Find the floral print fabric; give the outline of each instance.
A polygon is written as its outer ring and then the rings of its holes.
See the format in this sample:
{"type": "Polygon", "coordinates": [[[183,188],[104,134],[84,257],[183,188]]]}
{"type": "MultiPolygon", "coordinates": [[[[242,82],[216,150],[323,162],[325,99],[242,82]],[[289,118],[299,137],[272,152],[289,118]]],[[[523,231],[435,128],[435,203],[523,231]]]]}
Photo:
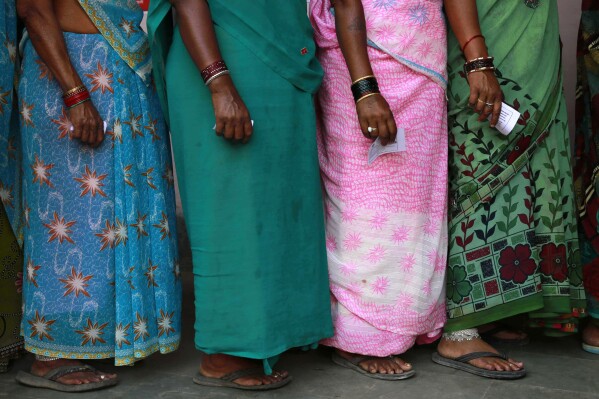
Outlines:
{"type": "MultiPolygon", "coordinates": [[[[349,352],[377,356],[386,356],[403,353],[417,342],[431,342],[439,336],[445,320],[444,285],[447,243],[447,137],[444,89],[429,76],[416,71],[389,54],[371,46],[368,50],[371,63],[383,95],[393,111],[397,125],[406,131],[407,151],[383,156],[368,166],[368,151],[372,142],[362,135],[350,89],[351,81],[346,63],[336,40],[334,22],[326,2],[311,0],[311,17],[316,29],[316,39],[320,49],[318,55],[325,71],[325,78],[318,97],[321,114],[318,133],[320,162],[326,197],[326,237],[335,336],[322,342],[349,352]]],[[[363,1],[368,21],[378,18],[406,18],[402,2],[363,1]]],[[[439,37],[443,43],[445,33],[443,25],[431,24],[416,25],[420,32],[439,37]]],[[[401,39],[392,31],[390,43],[401,39]]]]}
{"type": "Polygon", "coordinates": [[[462,71],[463,59],[457,40],[451,35],[449,41],[449,70],[450,184],[451,210],[447,291],[449,319],[445,330],[452,331],[475,327],[518,314],[532,312],[532,324],[545,327],[550,334],[568,333],[576,330],[576,317],[585,311],[585,297],[582,285],[575,206],[565,103],[561,92],[559,40],[557,29],[557,4],[553,1],[542,2],[533,14],[522,2],[478,1],[479,20],[489,48],[493,48],[499,83],[505,96],[505,102],[520,112],[521,116],[514,130],[507,136],[501,135],[486,122],[478,122],[478,116],[468,106],[470,91],[466,77],[462,71]],[[520,61],[520,56],[528,59],[525,66],[520,61]],[[531,49],[532,42],[539,44],[531,49]]]}
{"type": "Polygon", "coordinates": [[[157,351],[167,353],[177,348],[180,338],[181,289],[176,242],[174,193],[169,140],[156,95],[120,57],[102,36],[65,33],[65,39],[72,63],[91,93],[93,103],[108,126],[106,138],[99,148],[92,149],[69,137],[70,123],[62,101],[60,88],[47,67],[36,53],[30,41],[25,42],[22,75],[19,88],[21,127],[24,148],[25,267],[23,332],[27,351],[47,356],[86,359],[114,357],[117,365],[130,364],[157,351]]]}

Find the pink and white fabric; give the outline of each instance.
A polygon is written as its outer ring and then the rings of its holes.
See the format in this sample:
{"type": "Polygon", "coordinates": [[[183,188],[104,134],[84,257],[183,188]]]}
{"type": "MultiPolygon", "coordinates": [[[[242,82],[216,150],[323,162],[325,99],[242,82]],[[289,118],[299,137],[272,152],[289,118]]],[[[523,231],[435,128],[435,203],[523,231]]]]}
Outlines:
{"type": "MultiPolygon", "coordinates": [[[[325,76],[319,95],[319,156],[326,195],[327,245],[335,336],[322,343],[350,352],[375,356],[386,356],[403,353],[417,342],[424,343],[431,342],[439,336],[445,321],[445,271],[447,248],[447,155],[448,149],[445,90],[441,80],[433,73],[425,72],[378,48],[368,47],[369,57],[383,95],[391,107],[398,127],[405,128],[407,151],[382,156],[368,166],[368,150],[371,143],[361,132],[350,88],[351,79],[337,40],[329,0],[310,0],[310,10],[325,76]]],[[[437,10],[441,1],[362,0],[370,26],[379,26],[380,18],[390,21],[410,20],[405,4],[422,5],[423,9],[437,10]]],[[[437,37],[439,42],[445,43],[445,24],[421,15],[422,24],[413,26],[415,36],[437,37]]],[[[388,47],[398,49],[402,37],[399,30],[389,30],[390,37],[385,39],[388,47]]],[[[445,66],[444,52],[440,50],[433,62],[445,66]]],[[[406,50],[401,56],[406,59],[414,52],[406,50]]],[[[371,35],[369,29],[369,38],[380,40],[379,34],[371,35]]]]}

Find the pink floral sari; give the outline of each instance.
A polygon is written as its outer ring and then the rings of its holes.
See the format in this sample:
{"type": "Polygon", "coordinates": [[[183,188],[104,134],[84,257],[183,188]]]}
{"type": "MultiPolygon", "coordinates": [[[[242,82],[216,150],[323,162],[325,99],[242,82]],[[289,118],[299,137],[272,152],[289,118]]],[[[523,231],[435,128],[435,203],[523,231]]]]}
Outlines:
{"type": "Polygon", "coordinates": [[[368,150],[372,142],[362,136],[350,88],[351,79],[337,40],[333,13],[329,0],[310,0],[310,12],[325,78],[319,94],[319,155],[326,196],[327,240],[332,306],[336,335],[323,343],[349,352],[377,356],[386,356],[405,352],[416,342],[430,342],[438,337],[445,321],[444,281],[447,249],[447,155],[448,149],[445,90],[446,80],[446,30],[439,0],[363,0],[367,23],[370,60],[383,95],[391,107],[398,127],[405,129],[407,151],[382,156],[368,166],[368,150]]]}

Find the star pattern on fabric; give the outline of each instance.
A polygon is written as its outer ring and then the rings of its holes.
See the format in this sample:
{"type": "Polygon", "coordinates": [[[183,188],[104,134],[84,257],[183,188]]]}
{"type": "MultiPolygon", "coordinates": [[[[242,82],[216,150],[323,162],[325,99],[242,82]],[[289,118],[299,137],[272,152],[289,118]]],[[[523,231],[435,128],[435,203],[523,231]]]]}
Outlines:
{"type": "Polygon", "coordinates": [[[124,122],[124,124],[129,126],[131,130],[133,139],[136,139],[137,136],[142,137],[144,137],[143,131],[141,129],[141,121],[142,115],[138,115],[136,116],[131,110],[129,120],[124,122]]]}
{"type": "Polygon", "coordinates": [[[96,170],[91,171],[88,165],[85,165],[85,172],[82,176],[78,178],[74,178],[74,180],[82,184],[80,187],[82,190],[79,197],[82,197],[89,193],[90,193],[93,198],[97,194],[101,196],[106,197],[106,193],[100,188],[104,186],[103,180],[109,175],[107,174],[98,175],[96,170]]]}
{"type": "Polygon", "coordinates": [[[5,207],[14,208],[13,201],[14,200],[13,193],[13,187],[11,186],[5,186],[3,182],[0,181],[0,199],[5,207]]]}
{"type": "Polygon", "coordinates": [[[91,74],[85,74],[85,76],[91,79],[92,85],[90,92],[94,92],[99,91],[103,94],[107,92],[114,93],[112,86],[113,80],[113,74],[108,71],[108,69],[103,67],[98,60],[97,67],[95,72],[91,74]]]}
{"type": "Polygon", "coordinates": [[[147,318],[143,317],[136,311],[136,320],[134,324],[134,341],[140,340],[145,341],[146,338],[150,336],[148,329],[147,318]]]}
{"type": "Polygon", "coordinates": [[[35,108],[35,104],[28,104],[24,101],[22,99],[20,114],[25,126],[32,127],[34,127],[33,119],[33,109],[35,108]]]}
{"type": "Polygon", "coordinates": [[[34,60],[36,61],[34,62],[38,65],[39,71],[39,80],[46,79],[49,81],[53,81],[54,77],[51,71],[48,67],[46,63],[44,62],[39,58],[38,58],[34,60]]]}
{"type": "Polygon", "coordinates": [[[30,338],[34,338],[37,337],[42,342],[46,337],[50,342],[54,340],[50,333],[52,330],[50,326],[54,324],[57,320],[50,320],[46,321],[46,316],[40,316],[39,312],[36,310],[34,318],[28,321],[31,327],[31,331],[30,338]]]}
{"type": "Polygon", "coordinates": [[[149,187],[155,190],[157,189],[153,182],[154,178],[152,175],[153,171],[154,173],[154,168],[152,167],[150,168],[149,168],[144,172],[141,173],[142,176],[145,177],[146,183],[149,187]]]}
{"type": "Polygon", "coordinates": [[[161,140],[160,136],[157,134],[157,130],[158,120],[156,119],[152,119],[152,117],[150,114],[148,124],[143,128],[148,131],[152,138],[153,143],[155,141],[161,140]]]}
{"type": "Polygon", "coordinates": [[[167,214],[163,211],[162,213],[162,217],[158,224],[154,224],[153,227],[158,229],[160,231],[161,235],[161,240],[163,240],[170,236],[170,229],[169,222],[167,214]]]}
{"type": "Polygon", "coordinates": [[[135,187],[134,183],[131,180],[131,176],[132,176],[131,172],[130,172],[133,166],[132,164],[128,165],[123,168],[123,179],[126,184],[132,187],[135,187]]]}
{"type": "Polygon", "coordinates": [[[75,297],[79,297],[79,293],[80,294],[87,297],[91,297],[90,296],[86,289],[89,285],[87,282],[93,278],[93,275],[83,276],[82,272],[77,273],[74,267],[71,268],[71,274],[64,279],[59,279],[59,281],[66,285],[63,287],[65,291],[63,297],[73,293],[75,294],[75,297]]]}
{"type": "Polygon", "coordinates": [[[69,135],[73,126],[68,117],[64,108],[63,108],[60,115],[58,119],[51,119],[52,122],[57,125],[59,133],[58,138],[59,139],[65,138],[69,135]]]}
{"type": "Polygon", "coordinates": [[[34,155],[35,160],[31,167],[33,171],[33,183],[37,182],[41,185],[45,184],[49,187],[53,187],[53,185],[49,179],[51,175],[50,171],[54,166],[54,164],[45,164],[42,159],[41,161],[37,154],[34,155]]]}
{"type": "Polygon", "coordinates": [[[150,287],[158,287],[158,285],[155,278],[155,273],[158,268],[158,266],[157,265],[153,265],[151,260],[148,261],[149,266],[147,268],[145,273],[143,274],[146,276],[147,280],[147,286],[150,287]]]}
{"type": "Polygon", "coordinates": [[[66,222],[64,217],[59,217],[56,211],[53,215],[53,219],[49,224],[44,223],[43,225],[49,230],[48,233],[50,236],[48,242],[51,242],[57,239],[61,245],[65,241],[74,244],[74,242],[70,236],[70,233],[72,233],[71,227],[77,222],[73,221],[66,222]]]}
{"type": "Polygon", "coordinates": [[[158,327],[159,333],[158,337],[161,337],[163,335],[169,336],[169,334],[175,332],[173,325],[172,327],[173,322],[174,312],[168,313],[164,312],[161,308],[160,312],[160,316],[158,319],[158,327]]]}
{"type": "Polygon", "coordinates": [[[121,17],[121,21],[119,25],[123,30],[127,36],[127,38],[129,38],[138,31],[135,27],[135,22],[131,20],[127,20],[123,17],[121,17]]]}
{"type": "Polygon", "coordinates": [[[114,148],[115,143],[118,143],[122,144],[123,142],[123,129],[122,124],[119,118],[117,118],[113,124],[112,129],[107,131],[106,134],[111,137],[112,141],[112,147],[114,148]]]}
{"type": "Polygon", "coordinates": [[[137,239],[139,239],[144,236],[149,236],[149,234],[146,229],[146,225],[145,220],[146,220],[148,215],[147,214],[143,215],[138,211],[138,215],[135,223],[131,224],[131,226],[135,228],[137,232],[137,239]]]}
{"type": "Polygon", "coordinates": [[[107,248],[114,248],[116,240],[116,232],[115,225],[106,220],[105,223],[105,227],[103,228],[101,233],[96,233],[96,236],[99,237],[102,245],[99,251],[101,251],[107,248]]]}
{"type": "Polygon", "coordinates": [[[33,261],[30,259],[28,259],[26,267],[26,275],[27,281],[34,285],[37,288],[39,288],[36,279],[37,275],[37,271],[42,267],[39,265],[35,265],[33,261]]]}
{"type": "Polygon", "coordinates": [[[2,88],[0,88],[0,115],[4,115],[4,107],[9,104],[8,103],[9,96],[11,95],[11,90],[4,92],[3,93],[2,88]]]}
{"type": "Polygon", "coordinates": [[[89,317],[87,320],[87,325],[81,330],[76,330],[75,333],[82,335],[82,339],[81,346],[85,346],[88,342],[95,346],[98,342],[101,343],[106,343],[106,341],[101,337],[105,334],[103,330],[109,323],[107,322],[101,325],[98,322],[94,323],[89,317]]]}
{"type": "Polygon", "coordinates": [[[115,333],[115,343],[121,350],[123,345],[131,345],[130,341],[126,338],[129,336],[128,330],[130,327],[130,323],[125,326],[124,327],[122,323],[120,323],[116,326],[115,333]]]}

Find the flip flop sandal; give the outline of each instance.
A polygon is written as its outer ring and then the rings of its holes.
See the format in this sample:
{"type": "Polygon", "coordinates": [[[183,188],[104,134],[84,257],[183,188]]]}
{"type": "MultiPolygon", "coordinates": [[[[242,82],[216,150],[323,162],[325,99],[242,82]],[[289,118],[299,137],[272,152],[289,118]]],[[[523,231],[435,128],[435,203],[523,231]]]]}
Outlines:
{"type": "Polygon", "coordinates": [[[495,337],[495,335],[501,332],[516,332],[521,333],[522,331],[513,328],[508,325],[500,324],[495,327],[483,333],[480,333],[480,336],[488,343],[493,346],[498,345],[505,345],[524,346],[530,343],[530,339],[528,335],[521,339],[507,339],[495,337]]]}
{"type": "Polygon", "coordinates": [[[510,380],[522,378],[526,375],[526,371],[523,369],[516,371],[496,371],[486,370],[472,365],[468,363],[469,361],[485,357],[490,357],[508,360],[508,357],[504,355],[490,352],[474,352],[452,359],[441,356],[438,352],[434,352],[432,356],[432,361],[438,364],[448,367],[463,371],[479,376],[487,378],[503,380],[510,380]]]}
{"type": "Polygon", "coordinates": [[[88,365],[83,365],[79,366],[68,366],[58,367],[51,370],[43,376],[36,376],[30,373],[20,370],[15,379],[18,383],[31,387],[49,389],[62,392],[87,392],[101,389],[113,386],[119,383],[118,378],[108,379],[99,382],[73,385],[64,384],[57,381],[60,377],[79,372],[90,372],[97,373],[96,369],[88,365]]]}
{"type": "Polygon", "coordinates": [[[264,370],[261,368],[253,368],[251,369],[239,370],[225,375],[219,378],[206,377],[199,373],[193,378],[193,382],[198,385],[214,387],[224,387],[250,391],[263,391],[272,390],[283,387],[292,381],[292,377],[288,376],[282,380],[271,384],[248,386],[236,383],[234,381],[240,378],[247,377],[255,377],[264,375],[264,370]]]}
{"type": "Polygon", "coordinates": [[[594,354],[599,355],[599,346],[595,346],[584,343],[582,345],[582,349],[587,352],[594,354]]]}
{"type": "Polygon", "coordinates": [[[381,357],[367,356],[358,356],[347,359],[334,352],[332,356],[332,361],[338,365],[355,371],[371,378],[383,380],[394,381],[406,379],[412,377],[417,373],[413,370],[405,371],[399,374],[392,374],[372,373],[363,369],[360,365],[361,362],[372,360],[381,360],[381,357]]]}

